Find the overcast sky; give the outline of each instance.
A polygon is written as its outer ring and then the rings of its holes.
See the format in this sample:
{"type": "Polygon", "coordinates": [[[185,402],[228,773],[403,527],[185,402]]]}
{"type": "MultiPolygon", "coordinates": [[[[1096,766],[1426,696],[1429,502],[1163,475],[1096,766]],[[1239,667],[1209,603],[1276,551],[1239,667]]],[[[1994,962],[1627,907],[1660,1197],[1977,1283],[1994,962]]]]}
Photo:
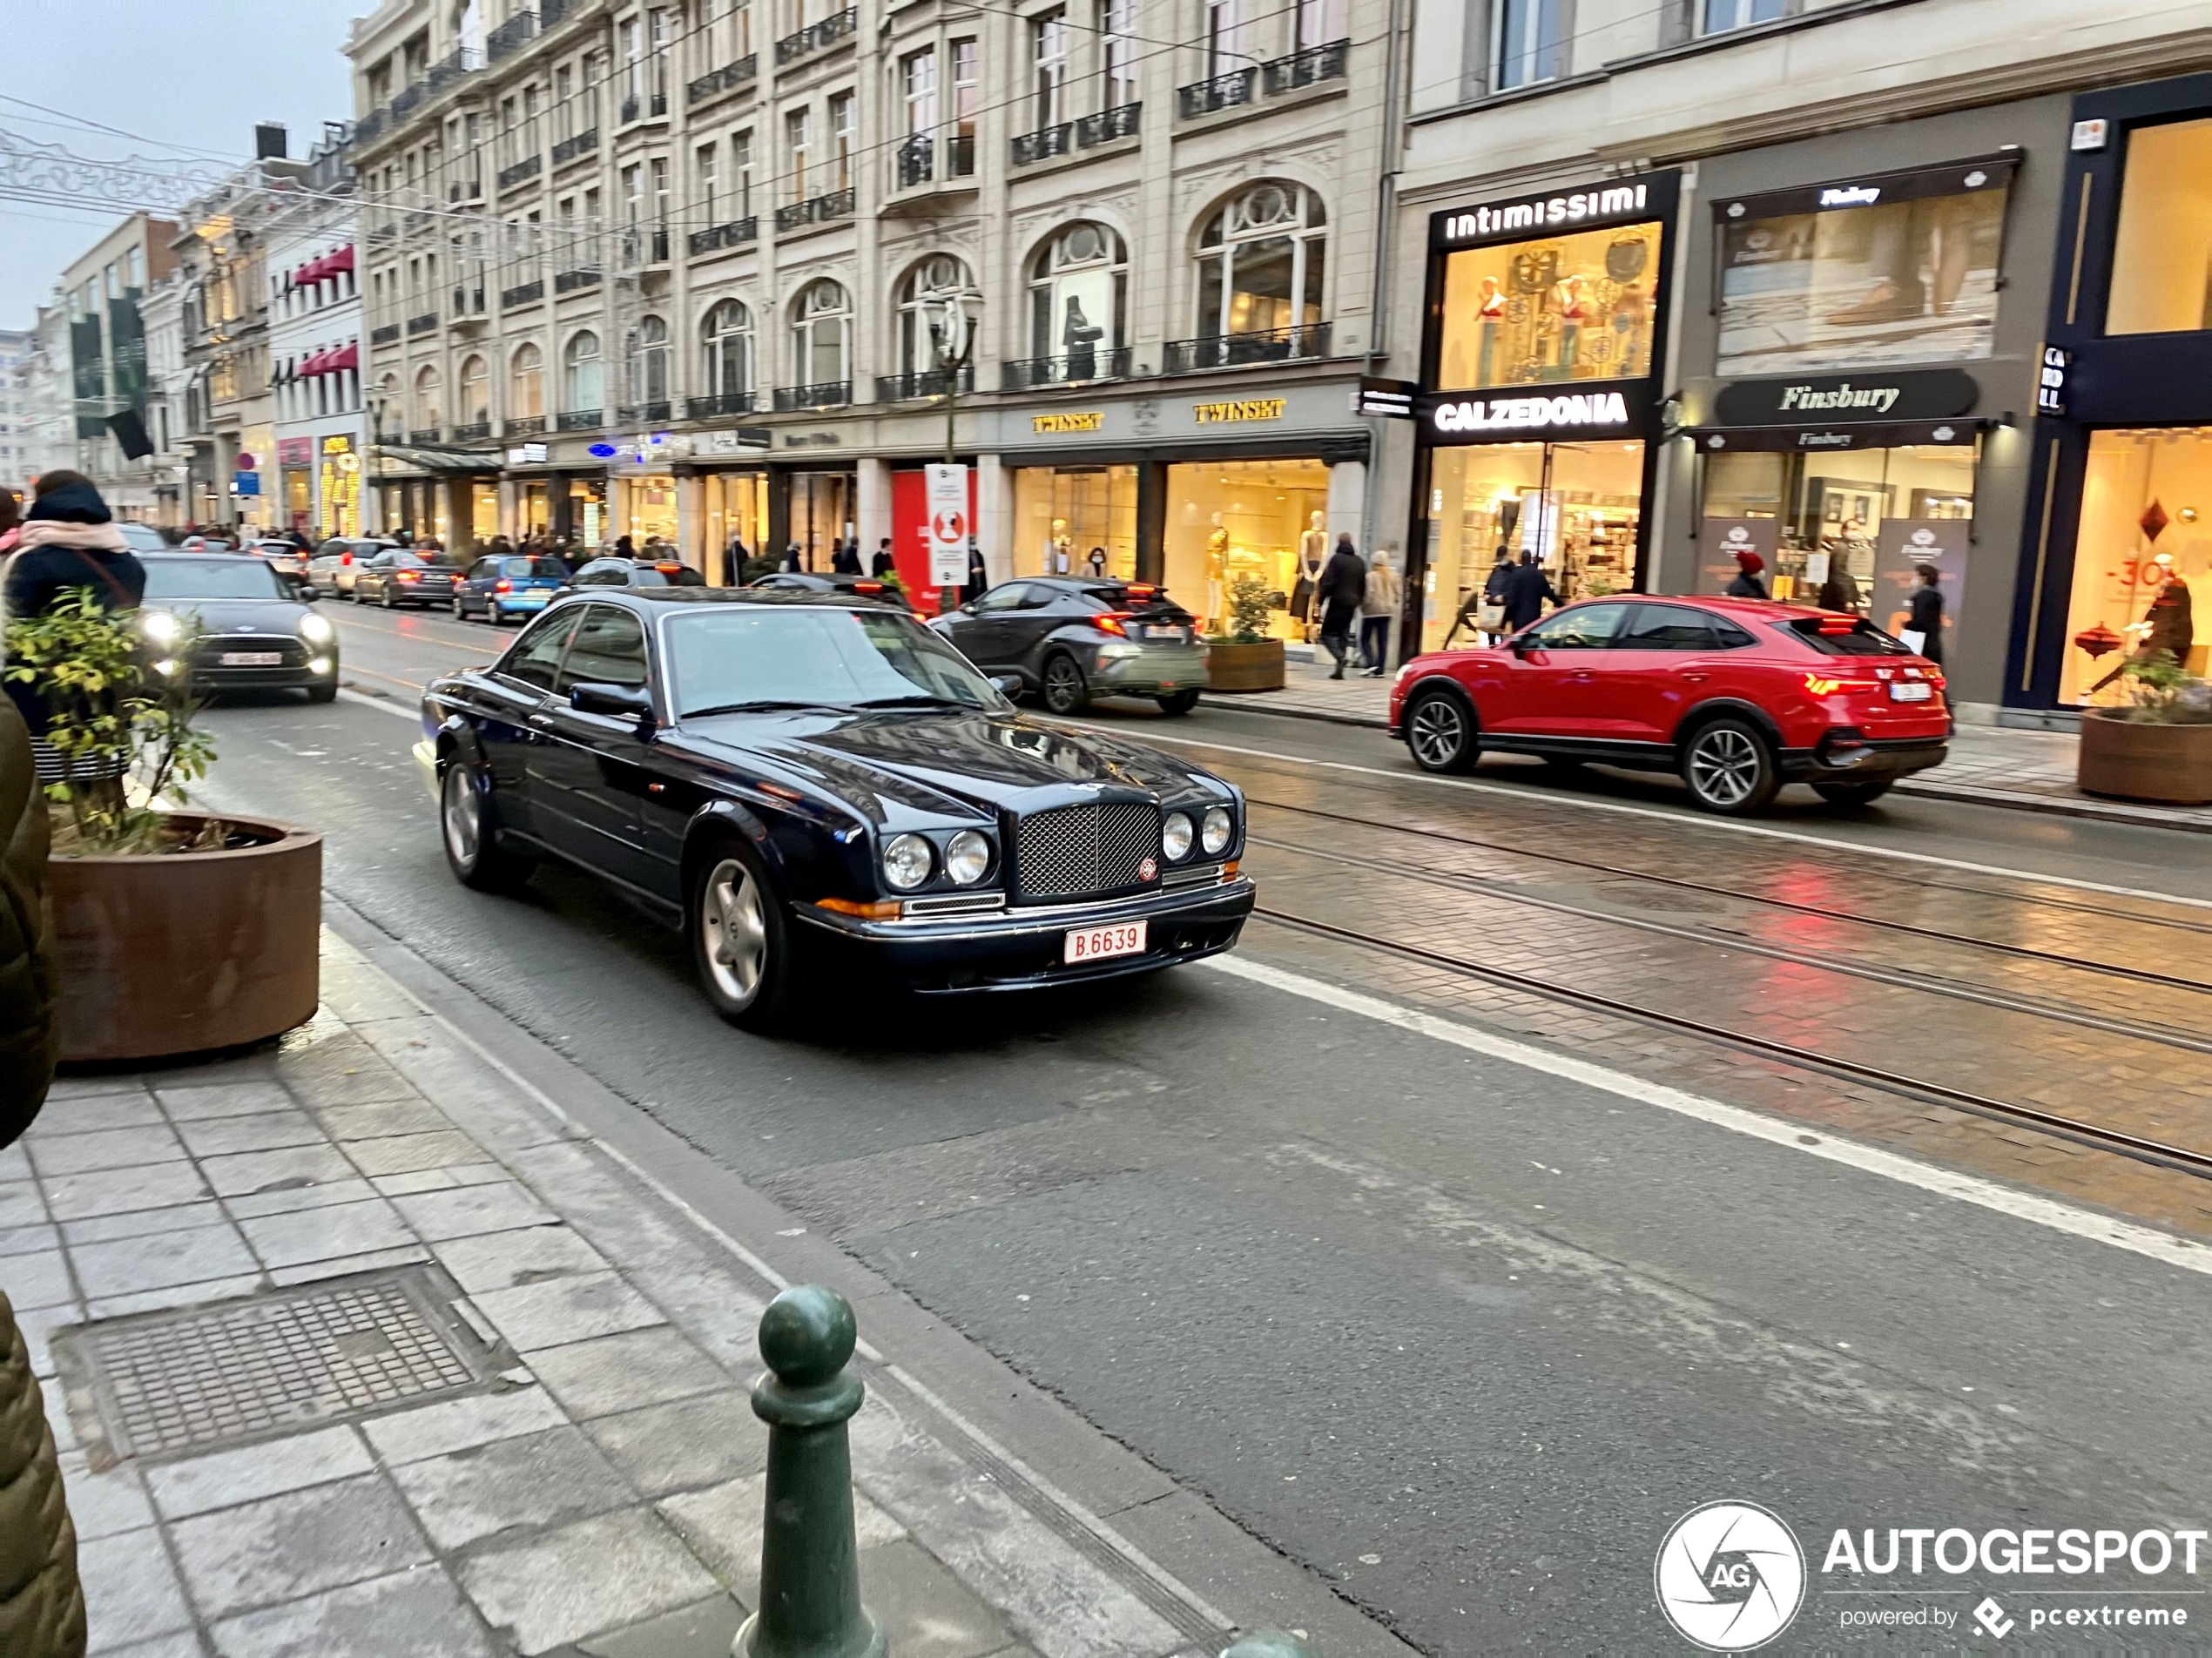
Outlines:
{"type": "MultiPolygon", "coordinates": [[[[43,0],[6,4],[6,74],[0,83],[0,128],[33,143],[61,145],[78,155],[118,159],[133,152],[174,160],[206,150],[242,160],[251,156],[254,123],[278,120],[289,127],[292,155],[303,158],[326,120],[351,118],[348,67],[341,50],[352,17],[372,10],[371,0],[43,0]],[[140,135],[150,144],[84,130],[10,97],[140,135]]],[[[116,215],[0,201],[0,327],[27,327],[63,268],[105,234],[116,215]]]]}

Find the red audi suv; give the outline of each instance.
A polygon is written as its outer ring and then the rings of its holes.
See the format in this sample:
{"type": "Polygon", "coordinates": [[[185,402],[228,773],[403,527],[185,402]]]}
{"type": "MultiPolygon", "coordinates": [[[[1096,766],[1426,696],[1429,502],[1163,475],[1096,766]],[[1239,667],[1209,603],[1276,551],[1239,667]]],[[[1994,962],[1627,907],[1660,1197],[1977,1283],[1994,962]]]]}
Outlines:
{"type": "Polygon", "coordinates": [[[1566,605],[1493,648],[1426,653],[1401,669],[1391,691],[1390,731],[1406,740],[1416,763],[1433,772],[1467,772],[1482,752],[1532,754],[1561,766],[1588,763],[1678,772],[1700,807],[1736,815],[1761,810],[1785,782],[1804,782],[1835,805],[1865,805],[1902,777],[1943,761],[1951,725],[1940,670],[1861,617],[1775,602],[1627,595],[1566,605]]]}

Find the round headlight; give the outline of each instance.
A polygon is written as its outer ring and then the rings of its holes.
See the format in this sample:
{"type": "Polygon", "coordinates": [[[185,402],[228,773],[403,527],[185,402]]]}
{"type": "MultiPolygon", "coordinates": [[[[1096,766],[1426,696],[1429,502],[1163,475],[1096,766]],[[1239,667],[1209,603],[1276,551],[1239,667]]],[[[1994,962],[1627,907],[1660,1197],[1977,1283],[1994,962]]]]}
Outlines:
{"type": "Polygon", "coordinates": [[[1204,816],[1201,831],[1201,844],[1205,853],[1210,856],[1220,854],[1231,842],[1233,828],[1232,816],[1226,807],[1217,806],[1209,809],[1204,816]]]}
{"type": "Polygon", "coordinates": [[[1189,855],[1193,838],[1193,826],[1189,816],[1178,812],[1169,814],[1163,823],[1163,853],[1170,862],[1179,861],[1189,855]]]}
{"type": "Polygon", "coordinates": [[[916,833],[902,833],[889,840],[882,853],[882,865],[886,880],[894,890],[910,891],[924,884],[929,878],[934,859],[929,841],[916,833]]]}
{"type": "Polygon", "coordinates": [[[325,643],[333,638],[335,632],[332,623],[323,617],[310,613],[300,618],[298,630],[302,637],[318,643],[325,643]]]}
{"type": "Polygon", "coordinates": [[[947,873],[956,885],[971,885],[981,880],[989,867],[991,854],[990,842],[984,835],[974,830],[963,830],[955,834],[948,843],[946,856],[947,873]]]}
{"type": "Polygon", "coordinates": [[[149,611],[142,614],[140,626],[143,634],[148,640],[157,644],[167,644],[176,640],[180,630],[179,620],[173,614],[158,611],[149,611]]]}

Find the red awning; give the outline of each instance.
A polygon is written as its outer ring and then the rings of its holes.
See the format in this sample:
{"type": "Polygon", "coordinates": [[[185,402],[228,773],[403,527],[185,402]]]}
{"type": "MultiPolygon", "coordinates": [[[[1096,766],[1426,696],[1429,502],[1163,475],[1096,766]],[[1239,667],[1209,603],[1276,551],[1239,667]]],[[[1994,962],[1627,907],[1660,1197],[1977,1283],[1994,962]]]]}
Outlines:
{"type": "Polygon", "coordinates": [[[330,359],[325,365],[323,372],[337,372],[342,370],[359,370],[359,350],[357,342],[353,342],[328,354],[330,359]]]}
{"type": "Polygon", "coordinates": [[[293,273],[291,280],[294,286],[309,286],[320,280],[324,273],[325,258],[320,258],[309,261],[293,273]]]}
{"type": "Polygon", "coordinates": [[[355,248],[349,243],[327,254],[319,262],[324,266],[322,275],[332,276],[343,272],[353,272],[355,268],[355,248]]]}
{"type": "Polygon", "coordinates": [[[303,379],[316,376],[327,372],[327,360],[332,354],[327,350],[311,354],[301,361],[295,371],[296,377],[303,379]]]}

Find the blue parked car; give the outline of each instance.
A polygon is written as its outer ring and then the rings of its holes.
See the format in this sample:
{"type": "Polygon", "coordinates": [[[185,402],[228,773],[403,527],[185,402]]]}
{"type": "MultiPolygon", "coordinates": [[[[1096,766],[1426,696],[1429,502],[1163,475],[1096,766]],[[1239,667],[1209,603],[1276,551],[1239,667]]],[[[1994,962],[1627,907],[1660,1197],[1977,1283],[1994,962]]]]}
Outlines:
{"type": "Polygon", "coordinates": [[[455,587],[451,602],[454,616],[463,620],[478,615],[496,627],[509,617],[528,617],[542,610],[553,594],[570,581],[569,566],[559,558],[516,556],[489,556],[478,559],[455,587]]]}

